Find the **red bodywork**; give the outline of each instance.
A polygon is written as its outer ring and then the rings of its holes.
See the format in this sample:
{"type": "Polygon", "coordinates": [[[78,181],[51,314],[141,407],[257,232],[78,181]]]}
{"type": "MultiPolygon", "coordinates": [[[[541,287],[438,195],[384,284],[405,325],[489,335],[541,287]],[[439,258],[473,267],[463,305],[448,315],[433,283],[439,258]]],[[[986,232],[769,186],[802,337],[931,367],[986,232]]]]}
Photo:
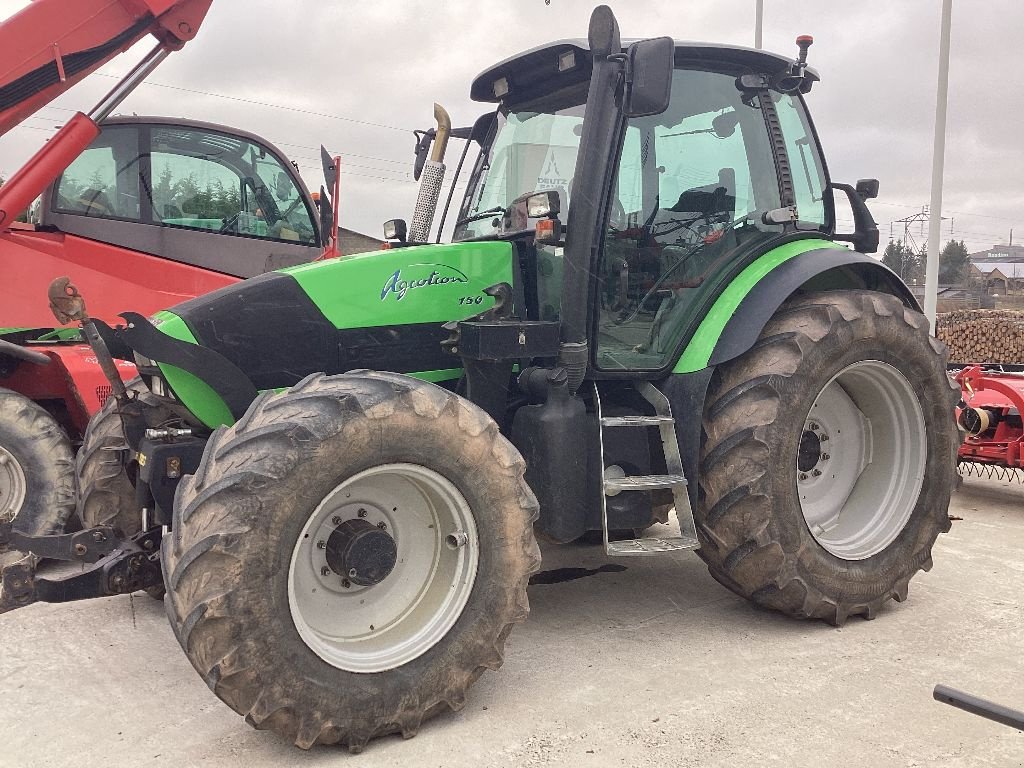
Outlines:
{"type": "Polygon", "coordinates": [[[1021,424],[1021,416],[1024,412],[1024,374],[987,371],[979,366],[971,366],[960,371],[955,378],[961,387],[963,399],[967,407],[983,409],[994,415],[994,425],[977,435],[968,435],[961,446],[959,456],[961,461],[978,463],[1014,469],[1024,469],[1024,431],[1021,424]]]}
{"type": "MultiPolygon", "coordinates": [[[[51,328],[54,322],[45,301],[47,285],[57,276],[69,275],[87,298],[90,315],[110,322],[127,306],[147,314],[238,280],[234,278],[67,234],[37,232],[14,227],[14,219],[61,174],[101,131],[95,120],[79,112],[0,188],[0,275],[4,281],[2,321],[6,326],[51,328]]],[[[0,136],[150,33],[163,49],[176,51],[195,36],[213,0],[36,0],[0,24],[0,136]]],[[[50,365],[22,364],[3,380],[4,386],[49,406],[73,436],[82,433],[90,415],[103,404],[110,389],[88,345],[53,344],[33,347],[51,357],[50,365]]],[[[126,379],[135,375],[134,365],[120,362],[126,379]]],[[[122,99],[130,88],[116,95],[122,99]]]]}

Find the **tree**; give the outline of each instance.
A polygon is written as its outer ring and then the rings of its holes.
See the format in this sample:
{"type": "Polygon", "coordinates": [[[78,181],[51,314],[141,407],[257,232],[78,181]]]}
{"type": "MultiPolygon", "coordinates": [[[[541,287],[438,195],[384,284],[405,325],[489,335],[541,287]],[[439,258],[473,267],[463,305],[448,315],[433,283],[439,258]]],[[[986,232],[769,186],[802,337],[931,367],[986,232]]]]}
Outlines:
{"type": "Polygon", "coordinates": [[[922,256],[901,241],[897,240],[889,243],[884,251],[882,262],[900,276],[903,280],[908,282],[918,277],[921,272],[922,264],[922,256]]]}
{"type": "Polygon", "coordinates": [[[967,276],[967,270],[970,260],[964,241],[949,240],[940,253],[939,262],[939,283],[957,285],[963,283],[967,276]]]}

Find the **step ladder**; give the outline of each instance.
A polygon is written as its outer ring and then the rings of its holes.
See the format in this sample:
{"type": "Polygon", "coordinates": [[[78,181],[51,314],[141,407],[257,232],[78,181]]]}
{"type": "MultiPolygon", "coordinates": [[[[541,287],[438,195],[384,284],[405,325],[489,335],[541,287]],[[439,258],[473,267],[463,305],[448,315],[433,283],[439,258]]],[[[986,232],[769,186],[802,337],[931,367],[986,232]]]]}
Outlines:
{"type": "Polygon", "coordinates": [[[647,429],[655,427],[659,429],[668,474],[626,476],[604,470],[603,491],[601,498],[603,540],[606,553],[610,556],[641,556],[681,550],[696,549],[699,545],[684,472],[669,401],[653,384],[642,380],[634,386],[644,399],[653,406],[656,416],[602,416],[599,390],[594,383],[594,401],[599,423],[599,433],[602,468],[605,464],[604,447],[604,429],[638,428],[647,429]],[[607,497],[623,492],[651,491],[665,488],[672,489],[680,532],[679,537],[641,538],[610,542],[607,514],[607,497]]]}

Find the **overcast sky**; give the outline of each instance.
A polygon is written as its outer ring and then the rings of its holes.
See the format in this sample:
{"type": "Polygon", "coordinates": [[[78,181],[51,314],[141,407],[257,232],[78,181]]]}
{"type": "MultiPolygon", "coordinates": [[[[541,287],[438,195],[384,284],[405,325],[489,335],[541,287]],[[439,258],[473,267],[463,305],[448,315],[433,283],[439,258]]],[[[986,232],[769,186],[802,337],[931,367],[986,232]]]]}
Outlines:
{"type": "MultiPolygon", "coordinates": [[[[410,217],[417,189],[411,178],[412,129],[430,127],[434,99],[447,106],[456,124],[468,124],[484,109],[467,98],[471,79],[488,65],[524,49],[556,38],[585,36],[592,0],[461,0],[215,0],[198,38],[167,60],[122,106],[120,112],[179,116],[236,126],[263,135],[298,163],[311,189],[320,185],[318,145],[343,156],[342,225],[377,236],[385,218],[410,217]]],[[[808,98],[835,181],[878,176],[882,194],[871,206],[886,242],[891,222],[920,211],[929,198],[937,64],[940,0],[863,0],[857,2],[765,0],[765,47],[792,56],[796,34],[809,33],[816,39],[808,60],[823,76],[808,98]]],[[[1024,243],[1024,66],[1019,62],[1024,5],[1020,0],[955,0],[945,187],[943,238],[964,238],[973,252],[1005,241],[1015,227],[1015,242],[1024,243]]],[[[659,36],[752,45],[755,0],[609,0],[625,37],[659,36]]],[[[0,174],[11,174],[75,109],[88,110],[115,81],[95,74],[0,140],[0,174]]],[[[147,42],[100,69],[106,75],[123,74],[151,43],[147,42]]],[[[0,0],[0,19],[28,4],[23,0],[0,0]]],[[[449,152],[449,175],[454,171],[456,143],[449,152]]],[[[901,237],[903,224],[891,225],[901,237]]],[[[915,227],[917,242],[927,240],[915,227]]]]}

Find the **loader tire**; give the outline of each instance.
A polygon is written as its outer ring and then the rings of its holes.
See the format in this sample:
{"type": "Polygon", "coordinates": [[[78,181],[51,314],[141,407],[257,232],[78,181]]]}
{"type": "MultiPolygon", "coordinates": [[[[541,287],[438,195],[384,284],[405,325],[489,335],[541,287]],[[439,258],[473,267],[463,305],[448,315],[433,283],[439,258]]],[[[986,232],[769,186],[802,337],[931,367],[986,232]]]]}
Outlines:
{"type": "Polygon", "coordinates": [[[169,622],[187,657],[215,694],[256,728],[271,730],[305,749],[317,744],[343,744],[356,753],[373,737],[396,732],[411,738],[426,718],[464,705],[467,688],[486,670],[501,666],[506,636],[528,614],[527,582],[541,561],[531,526],[539,513],[536,500],[523,478],[526,463],[482,410],[447,390],[402,375],[361,371],[338,376],[314,374],[284,393],[259,395],[239,422],[213,433],[196,474],[183,480],[176,497],[172,531],[162,542],[169,622]],[[393,573],[382,560],[357,561],[339,555],[360,525],[382,553],[394,533],[393,573]]]}
{"type": "Polygon", "coordinates": [[[946,374],[947,348],[930,335],[926,318],[891,296],[868,291],[832,291],[805,295],[786,302],[766,326],[752,349],[715,370],[706,399],[697,520],[701,554],[715,580],[759,605],[797,617],[822,619],[837,626],[858,613],[871,620],[889,599],[904,600],[915,572],[932,567],[931,550],[938,534],[949,530],[948,508],[959,439],[952,413],[959,393],[946,374]]]}
{"type": "MultiPolygon", "coordinates": [[[[78,493],[77,514],[84,528],[102,525],[114,526],[126,537],[139,532],[142,522],[135,495],[135,489],[128,475],[125,462],[129,447],[124,436],[121,420],[117,412],[117,402],[112,396],[90,420],[75,462],[78,493]]],[[[126,389],[131,393],[145,390],[145,384],[137,377],[126,383],[126,389]]]]}
{"type": "Polygon", "coordinates": [[[7,389],[0,389],[0,522],[16,520],[16,527],[25,534],[38,535],[61,533],[75,505],[73,452],[68,436],[52,415],[27,397],[7,389]]]}

